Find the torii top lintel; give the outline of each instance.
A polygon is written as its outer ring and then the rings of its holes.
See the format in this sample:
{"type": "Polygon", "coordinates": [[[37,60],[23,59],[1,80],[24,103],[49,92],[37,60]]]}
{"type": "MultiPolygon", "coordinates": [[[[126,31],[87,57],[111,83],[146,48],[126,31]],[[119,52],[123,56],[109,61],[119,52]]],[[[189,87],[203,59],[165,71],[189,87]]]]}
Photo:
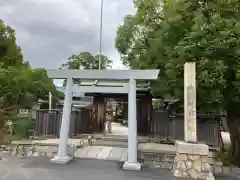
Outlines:
{"type": "Polygon", "coordinates": [[[78,79],[94,79],[99,80],[103,79],[116,80],[127,80],[131,79],[142,80],[154,80],[158,78],[158,73],[159,75],[160,70],[153,69],[151,70],[83,70],[63,69],[50,69],[46,71],[49,77],[49,78],[58,79],[65,79],[69,78],[78,79]]]}

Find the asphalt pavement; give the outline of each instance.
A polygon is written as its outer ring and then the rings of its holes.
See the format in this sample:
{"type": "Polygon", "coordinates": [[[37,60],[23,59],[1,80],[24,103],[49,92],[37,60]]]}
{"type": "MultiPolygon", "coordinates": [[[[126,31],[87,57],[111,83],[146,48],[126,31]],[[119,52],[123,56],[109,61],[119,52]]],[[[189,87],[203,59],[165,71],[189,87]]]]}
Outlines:
{"type": "MultiPolygon", "coordinates": [[[[161,180],[177,180],[170,171],[162,169],[157,169],[143,168],[142,171],[127,171],[122,170],[122,163],[115,161],[98,160],[88,159],[75,159],[72,163],[64,165],[50,163],[48,157],[32,157],[20,158],[12,157],[0,161],[0,180],[52,180],[56,179],[61,180],[103,180],[101,179],[108,180],[150,180],[154,179],[161,180]]],[[[223,177],[216,177],[216,180],[234,180],[238,178],[222,176],[223,177]]]]}

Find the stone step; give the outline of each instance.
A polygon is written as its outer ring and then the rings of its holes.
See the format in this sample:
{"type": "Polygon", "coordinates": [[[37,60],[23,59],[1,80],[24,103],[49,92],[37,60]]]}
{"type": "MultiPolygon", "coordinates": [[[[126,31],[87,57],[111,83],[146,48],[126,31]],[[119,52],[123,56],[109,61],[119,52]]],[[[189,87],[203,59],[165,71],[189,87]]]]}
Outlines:
{"type": "Polygon", "coordinates": [[[92,137],[94,139],[107,139],[105,140],[112,139],[122,141],[127,141],[128,137],[125,135],[119,135],[109,134],[105,135],[101,134],[93,134],[92,137]]]}
{"type": "MultiPolygon", "coordinates": [[[[128,136],[126,135],[118,135],[110,134],[103,136],[105,135],[99,134],[94,134],[92,137],[92,139],[102,140],[107,141],[111,141],[124,142],[128,142],[128,136]]],[[[147,137],[143,137],[139,136],[138,138],[138,142],[140,143],[144,143],[149,142],[149,139],[151,138],[147,137]]]]}
{"type": "Polygon", "coordinates": [[[128,142],[128,139],[124,137],[117,137],[109,136],[105,136],[101,138],[101,140],[106,141],[120,142],[128,142]]]}
{"type": "Polygon", "coordinates": [[[127,160],[127,148],[114,147],[106,146],[89,146],[81,149],[78,149],[75,153],[75,157],[78,158],[84,158],[95,159],[110,160],[123,162],[127,160]]]}
{"type": "Polygon", "coordinates": [[[97,141],[92,141],[92,146],[103,146],[118,147],[126,148],[128,147],[128,143],[126,142],[112,141],[108,140],[110,141],[100,140],[95,140],[97,141]]]}

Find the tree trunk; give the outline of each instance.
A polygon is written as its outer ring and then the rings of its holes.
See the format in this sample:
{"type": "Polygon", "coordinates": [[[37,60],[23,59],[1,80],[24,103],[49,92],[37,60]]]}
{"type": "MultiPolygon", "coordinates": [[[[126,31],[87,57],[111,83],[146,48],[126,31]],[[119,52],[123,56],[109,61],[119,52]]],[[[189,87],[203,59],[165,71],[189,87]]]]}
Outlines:
{"type": "Polygon", "coordinates": [[[232,64],[228,64],[228,69],[225,74],[225,78],[227,82],[227,85],[223,93],[224,97],[225,108],[227,113],[227,122],[229,130],[231,141],[231,148],[229,154],[229,159],[232,165],[236,165],[236,166],[240,167],[240,119],[239,104],[240,103],[235,100],[238,95],[238,90],[235,86],[234,82],[236,81],[236,71],[232,68],[230,68],[234,66],[232,64]]]}
{"type": "Polygon", "coordinates": [[[237,166],[240,167],[240,116],[234,116],[228,115],[228,119],[227,121],[230,133],[231,143],[231,148],[229,153],[230,157],[230,161],[232,164],[237,166]]]}
{"type": "Polygon", "coordinates": [[[3,134],[4,130],[4,122],[5,122],[1,117],[0,120],[0,148],[3,143],[4,139],[4,132],[3,134]]]}

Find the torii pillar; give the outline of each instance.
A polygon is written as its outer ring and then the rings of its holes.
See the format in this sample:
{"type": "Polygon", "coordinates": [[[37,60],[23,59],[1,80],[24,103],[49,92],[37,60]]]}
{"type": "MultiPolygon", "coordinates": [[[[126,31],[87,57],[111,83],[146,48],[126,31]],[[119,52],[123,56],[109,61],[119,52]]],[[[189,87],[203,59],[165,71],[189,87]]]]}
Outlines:
{"type": "Polygon", "coordinates": [[[141,170],[142,166],[141,164],[137,162],[137,116],[136,111],[137,113],[136,104],[136,80],[131,78],[129,81],[128,104],[128,157],[126,162],[124,163],[123,168],[123,169],[130,170],[141,170]]]}
{"type": "Polygon", "coordinates": [[[68,78],[67,81],[65,93],[64,103],[63,110],[61,127],[60,132],[60,140],[59,144],[58,153],[51,161],[52,162],[60,164],[66,164],[72,161],[73,157],[69,156],[68,153],[68,145],[69,129],[71,117],[72,103],[72,98],[73,80],[72,78],[68,78]]]}
{"type": "Polygon", "coordinates": [[[141,164],[137,162],[137,131],[136,108],[136,80],[153,80],[158,78],[159,70],[80,70],[60,69],[56,70],[48,70],[48,77],[55,79],[67,79],[67,83],[66,87],[64,103],[60,136],[60,141],[58,150],[58,154],[50,161],[52,162],[61,164],[65,164],[71,161],[73,157],[68,156],[68,138],[70,121],[71,111],[72,98],[73,86],[73,79],[77,78],[88,79],[94,79],[123,80],[129,80],[128,86],[124,87],[116,87],[112,88],[106,87],[86,87],[82,87],[82,92],[91,92],[102,93],[106,92],[111,93],[128,93],[128,103],[129,101],[128,110],[128,119],[129,123],[128,136],[128,152],[127,161],[123,164],[123,169],[134,170],[141,170],[141,164]]]}

